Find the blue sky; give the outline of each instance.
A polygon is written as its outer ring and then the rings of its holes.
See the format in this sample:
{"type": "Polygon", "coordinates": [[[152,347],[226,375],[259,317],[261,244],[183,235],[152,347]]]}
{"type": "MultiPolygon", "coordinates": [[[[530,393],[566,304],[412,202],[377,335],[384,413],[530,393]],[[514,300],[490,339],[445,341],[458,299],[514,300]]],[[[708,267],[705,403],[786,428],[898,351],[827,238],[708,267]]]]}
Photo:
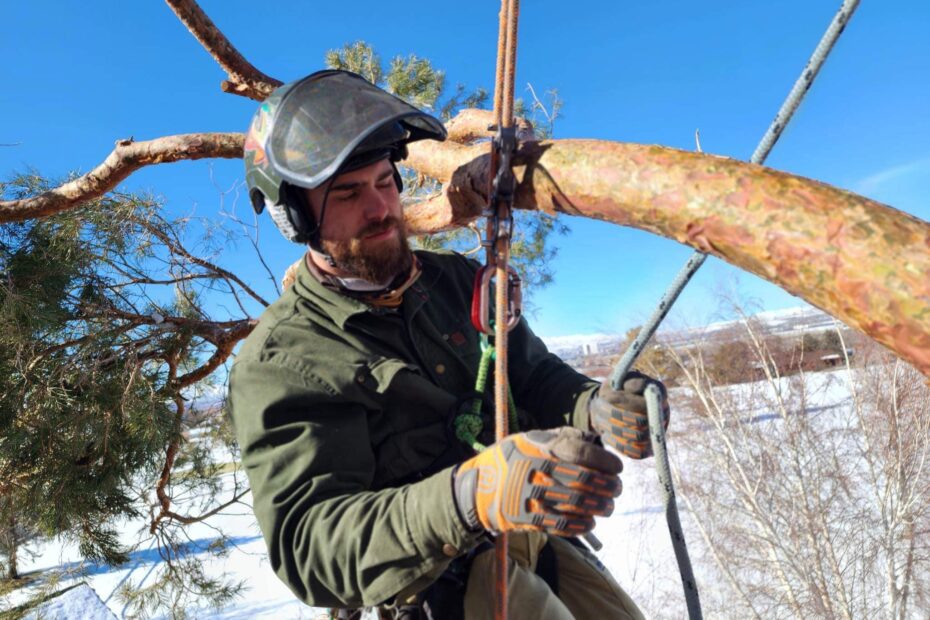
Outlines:
{"type": "MultiPolygon", "coordinates": [[[[841,3],[837,0],[596,2],[539,1],[522,3],[516,90],[526,96],[529,82],[540,92],[556,87],[565,102],[556,137],[590,137],[694,149],[694,131],[699,128],[705,152],[747,159],[841,3]]],[[[2,68],[0,143],[18,145],[0,148],[0,175],[31,167],[50,177],[90,169],[104,159],[117,139],[133,136],[138,140],[197,131],[244,131],[256,103],[218,90],[225,75],[163,3],[102,0],[86,3],[33,0],[27,3],[5,3],[0,51],[6,60],[2,68]]],[[[766,164],[858,192],[930,220],[930,1],[863,2],[795,118],[766,164]]],[[[383,57],[412,54],[432,59],[454,85],[492,86],[498,2],[277,2],[270,11],[253,2],[208,0],[200,4],[245,56],[265,72],[287,82],[322,67],[325,51],[356,40],[368,40],[383,57]]],[[[555,283],[535,295],[534,329],[542,336],[624,330],[642,321],[692,250],[644,232],[568,217],[571,233],[558,239],[555,283]]],[[[219,209],[221,192],[241,185],[241,162],[203,161],[152,167],[133,175],[122,187],[161,194],[172,212],[212,217],[219,209]]],[[[684,321],[697,322],[715,317],[718,291],[728,289],[771,310],[798,305],[799,299],[711,258],[675,308],[684,321]]],[[[300,254],[265,221],[260,240],[266,256],[278,274],[300,254]]],[[[226,263],[262,286],[261,273],[246,251],[231,251],[226,263]]],[[[236,198],[233,190],[222,199],[229,210],[236,198]]],[[[237,211],[248,214],[244,198],[237,211]]]]}

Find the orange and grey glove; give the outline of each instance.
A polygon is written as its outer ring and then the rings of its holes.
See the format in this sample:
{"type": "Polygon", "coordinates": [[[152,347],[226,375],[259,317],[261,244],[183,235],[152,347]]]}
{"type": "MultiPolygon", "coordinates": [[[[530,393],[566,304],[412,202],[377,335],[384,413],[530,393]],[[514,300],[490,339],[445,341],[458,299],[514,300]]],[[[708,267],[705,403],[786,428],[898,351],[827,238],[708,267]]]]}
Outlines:
{"type": "Polygon", "coordinates": [[[615,390],[606,382],[600,387],[596,395],[589,403],[590,424],[592,429],[600,434],[605,444],[631,459],[642,459],[653,455],[649,432],[648,414],[644,394],[648,385],[655,384],[661,391],[662,418],[666,429],[669,423],[670,413],[666,388],[662,383],[644,374],[631,370],[624,378],[621,390],[615,390]]]}
{"type": "Polygon", "coordinates": [[[474,531],[482,529],[496,533],[517,530],[536,530],[564,536],[575,536],[593,530],[595,516],[608,516],[613,512],[614,500],[621,492],[620,472],[622,468],[621,460],[597,444],[595,435],[570,427],[531,431],[512,435],[486,449],[476,456],[460,464],[453,472],[453,487],[456,504],[465,524],[474,531]]]}

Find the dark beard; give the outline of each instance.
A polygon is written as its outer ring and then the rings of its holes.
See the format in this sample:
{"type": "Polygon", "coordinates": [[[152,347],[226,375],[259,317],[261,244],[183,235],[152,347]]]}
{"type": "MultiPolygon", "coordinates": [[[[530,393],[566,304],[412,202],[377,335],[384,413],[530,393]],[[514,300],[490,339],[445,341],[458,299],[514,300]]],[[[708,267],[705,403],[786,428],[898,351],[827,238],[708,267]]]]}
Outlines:
{"type": "Polygon", "coordinates": [[[322,241],[322,249],[331,256],[337,268],[351,275],[376,284],[387,284],[397,276],[408,272],[412,264],[412,254],[406,235],[405,222],[397,218],[389,217],[383,221],[370,225],[360,232],[358,236],[347,241],[322,241]],[[364,237],[381,232],[394,225],[399,235],[393,242],[365,243],[364,237]]]}

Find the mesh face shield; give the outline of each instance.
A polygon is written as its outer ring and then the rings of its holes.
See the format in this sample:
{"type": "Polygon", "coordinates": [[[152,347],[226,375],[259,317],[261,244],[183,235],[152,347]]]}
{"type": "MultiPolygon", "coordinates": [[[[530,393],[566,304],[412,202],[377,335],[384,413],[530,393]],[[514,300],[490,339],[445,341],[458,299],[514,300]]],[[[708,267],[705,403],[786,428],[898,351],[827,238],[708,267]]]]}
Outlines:
{"type": "Polygon", "coordinates": [[[302,187],[315,188],[335,174],[360,145],[366,146],[372,141],[366,140],[395,122],[406,131],[406,135],[394,136],[391,141],[401,144],[425,138],[443,140],[447,133],[438,120],[420,111],[398,98],[372,85],[357,75],[341,71],[328,71],[314,74],[297,83],[285,94],[276,111],[266,150],[272,168],[286,181],[302,187]]]}
{"type": "MultiPolygon", "coordinates": [[[[244,143],[244,160],[250,201],[258,214],[267,207],[277,227],[286,238],[299,243],[312,242],[320,224],[314,221],[298,188],[316,188],[335,175],[362,167],[386,157],[396,161],[405,157],[407,143],[422,139],[445,140],[446,132],[440,121],[373,85],[354,73],[336,70],[324,70],[278,88],[260,106],[253,118],[244,143]]],[[[399,174],[394,174],[399,190],[402,185],[399,174]]]]}

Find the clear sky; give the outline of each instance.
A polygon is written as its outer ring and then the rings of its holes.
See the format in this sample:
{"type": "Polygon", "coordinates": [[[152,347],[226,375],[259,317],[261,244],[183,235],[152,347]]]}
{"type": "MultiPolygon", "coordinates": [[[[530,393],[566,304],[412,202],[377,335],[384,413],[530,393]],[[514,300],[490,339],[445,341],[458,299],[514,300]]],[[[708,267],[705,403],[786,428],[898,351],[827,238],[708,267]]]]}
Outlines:
{"type": "MultiPolygon", "coordinates": [[[[516,89],[525,96],[528,82],[539,91],[556,88],[566,103],[555,137],[590,137],[694,149],[694,131],[699,128],[705,152],[747,159],[841,3],[837,0],[703,0],[562,2],[539,0],[522,3],[516,89]]],[[[119,138],[151,139],[170,134],[206,131],[244,131],[257,104],[219,91],[224,74],[163,2],[114,0],[83,2],[33,0],[2,5],[0,144],[0,166],[3,177],[30,167],[49,177],[87,171],[104,159],[119,138]]],[[[858,192],[930,220],[930,1],[863,1],[795,119],[766,164],[858,192]]],[[[285,82],[322,68],[325,51],[359,39],[371,43],[383,58],[411,54],[426,57],[446,71],[450,84],[492,87],[499,2],[246,2],[238,0],[202,0],[201,6],[255,66],[285,82]]],[[[543,336],[624,330],[642,321],[692,250],[644,232],[568,217],[571,233],[558,239],[555,284],[535,295],[534,329],[543,336]]],[[[171,212],[213,216],[220,208],[220,191],[242,186],[242,162],[216,160],[151,167],[132,176],[122,187],[149,190],[164,197],[171,212]]],[[[799,305],[799,299],[711,258],[681,299],[677,311],[684,320],[699,321],[714,316],[716,291],[734,288],[770,310],[799,305]]],[[[299,247],[285,243],[266,218],[260,243],[278,274],[302,252],[299,247]]],[[[246,251],[232,251],[226,263],[256,282],[263,276],[246,251]]],[[[233,208],[234,190],[224,198],[225,209],[233,208]]],[[[238,205],[239,214],[248,214],[245,198],[238,205]]]]}

